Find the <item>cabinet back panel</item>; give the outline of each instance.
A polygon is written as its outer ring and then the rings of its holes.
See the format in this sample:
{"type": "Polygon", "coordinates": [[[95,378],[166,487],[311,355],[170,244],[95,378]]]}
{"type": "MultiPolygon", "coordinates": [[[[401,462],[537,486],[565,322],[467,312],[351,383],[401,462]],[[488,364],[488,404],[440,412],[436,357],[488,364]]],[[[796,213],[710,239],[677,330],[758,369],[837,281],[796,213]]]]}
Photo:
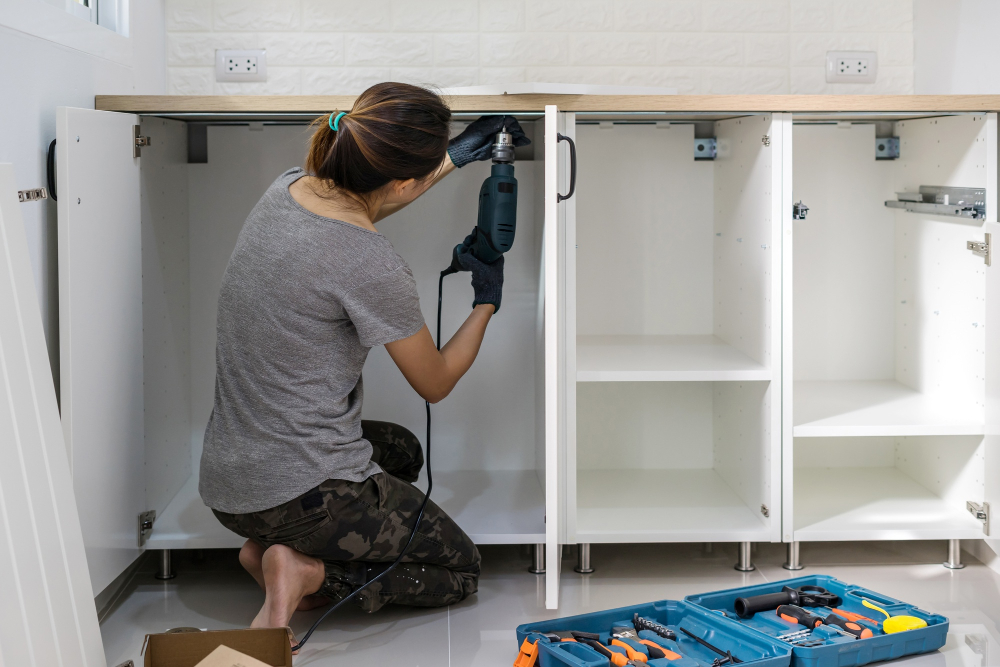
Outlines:
{"type": "Polygon", "coordinates": [[[712,202],[714,213],[713,262],[714,295],[713,304],[714,334],[760,363],[770,367],[772,268],[772,176],[773,154],[772,141],[765,146],[764,137],[771,135],[771,114],[716,122],[715,127],[718,144],[718,156],[714,162],[714,194],[712,202]]]}
{"type": "MultiPolygon", "coordinates": [[[[535,420],[535,333],[539,279],[539,239],[535,224],[535,162],[526,161],[515,164],[519,187],[517,240],[506,257],[503,309],[491,323],[477,361],[450,397],[434,407],[435,468],[439,470],[488,469],[533,469],[536,465],[535,420]]],[[[191,314],[194,466],[198,465],[204,428],[211,410],[214,392],[216,307],[222,276],[244,220],[261,195],[281,172],[303,163],[309,132],[301,127],[268,126],[258,133],[239,126],[209,126],[209,164],[190,165],[191,255],[191,314]]],[[[410,206],[377,225],[410,267],[416,279],[424,317],[433,334],[437,302],[437,275],[449,264],[451,249],[475,226],[479,186],[490,170],[490,163],[475,163],[455,172],[410,206]]],[[[364,418],[399,422],[425,441],[424,403],[407,383],[381,346],[372,350],[365,368],[364,418]]],[[[445,278],[442,337],[446,342],[468,314],[473,295],[467,272],[445,278]]]]}
{"type": "MultiPolygon", "coordinates": [[[[984,240],[980,221],[924,215],[899,210],[895,212],[895,261],[896,265],[895,304],[895,379],[925,393],[945,395],[983,406],[985,393],[984,366],[985,334],[985,264],[965,248],[968,240],[984,240]]],[[[958,116],[897,122],[901,156],[895,167],[894,191],[916,191],[920,185],[986,187],[987,127],[985,116],[958,116]]]]}
{"type": "Polygon", "coordinates": [[[186,123],[149,117],[142,121],[142,132],[152,138],[152,148],[143,151],[140,170],[142,234],[143,343],[146,506],[161,513],[192,472],[191,370],[190,347],[190,287],[187,140],[186,123]]]}
{"type": "Polygon", "coordinates": [[[891,161],[875,161],[875,125],[858,124],[846,129],[833,125],[795,125],[793,131],[793,201],[802,201],[810,208],[807,219],[794,222],[794,371],[796,380],[873,380],[894,378],[894,292],[893,215],[883,201],[893,198],[891,161]]]}
{"type": "Polygon", "coordinates": [[[199,466],[205,428],[213,406],[215,379],[215,350],[217,305],[223,274],[245,219],[269,185],[286,169],[303,164],[309,132],[301,127],[268,127],[259,133],[244,126],[209,126],[208,131],[208,164],[188,164],[190,209],[192,416],[191,440],[194,469],[199,466]]]}
{"type": "Polygon", "coordinates": [[[594,125],[580,125],[576,127],[579,158],[577,192],[577,326],[579,335],[616,334],[713,334],[712,313],[713,275],[712,212],[713,162],[696,162],[693,158],[694,126],[677,124],[664,129],[651,125],[614,125],[607,129],[594,125]]]}

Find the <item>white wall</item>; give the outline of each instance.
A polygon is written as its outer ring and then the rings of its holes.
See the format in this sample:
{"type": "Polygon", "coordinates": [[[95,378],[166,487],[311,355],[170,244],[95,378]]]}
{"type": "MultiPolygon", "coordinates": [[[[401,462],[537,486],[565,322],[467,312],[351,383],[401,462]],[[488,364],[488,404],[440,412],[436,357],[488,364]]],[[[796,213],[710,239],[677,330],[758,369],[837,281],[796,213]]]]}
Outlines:
{"type": "Polygon", "coordinates": [[[913,93],[912,0],[537,0],[166,0],[168,40],[168,91],[174,94],[322,94],[355,93],[378,81],[397,80],[442,86],[544,81],[677,87],[679,93],[913,93]],[[215,84],[212,66],[216,48],[267,48],[269,82],[252,84],[215,84]],[[837,49],[877,50],[880,76],[874,85],[825,84],[825,51],[837,49]]]}
{"type": "Polygon", "coordinates": [[[995,36],[1000,24],[1000,3],[995,0],[914,0],[915,92],[919,94],[1000,94],[1000,70],[995,66],[1000,59],[1000,44],[995,36]]]}
{"type": "MultiPolygon", "coordinates": [[[[130,64],[124,64],[8,27],[15,13],[19,20],[36,16],[40,24],[53,8],[34,0],[4,0],[0,5],[0,88],[4,92],[0,112],[0,162],[14,163],[17,189],[43,187],[46,182],[46,149],[55,135],[55,110],[57,106],[94,107],[94,94],[161,93],[165,91],[165,61],[163,0],[131,0],[131,51],[130,64]]],[[[43,316],[43,323],[54,375],[58,386],[58,305],[56,223],[56,203],[49,201],[20,204],[28,240],[29,251],[43,316]]],[[[99,28],[89,31],[100,39],[99,28]]],[[[89,51],[100,52],[99,45],[89,51]]],[[[108,31],[109,38],[118,36],[108,31]]]]}

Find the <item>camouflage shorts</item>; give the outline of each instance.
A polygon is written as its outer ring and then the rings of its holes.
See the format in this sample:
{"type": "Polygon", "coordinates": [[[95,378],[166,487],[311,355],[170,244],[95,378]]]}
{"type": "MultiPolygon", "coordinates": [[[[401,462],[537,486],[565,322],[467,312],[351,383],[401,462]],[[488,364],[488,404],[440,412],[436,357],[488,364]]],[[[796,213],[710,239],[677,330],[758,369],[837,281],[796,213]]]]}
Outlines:
{"type": "MultiPolygon", "coordinates": [[[[405,546],[424,495],[409,483],[415,481],[424,462],[420,443],[412,433],[398,425],[385,422],[362,421],[363,436],[373,444],[373,459],[384,471],[360,483],[330,479],[293,500],[265,511],[242,514],[230,514],[212,510],[225,527],[266,547],[280,543],[324,561],[327,579],[318,593],[338,600],[386,569],[405,546]]],[[[427,505],[418,533],[400,565],[384,578],[358,595],[360,607],[370,613],[389,603],[417,606],[442,606],[457,602],[477,591],[480,568],[480,553],[465,532],[431,500],[427,505]]]]}

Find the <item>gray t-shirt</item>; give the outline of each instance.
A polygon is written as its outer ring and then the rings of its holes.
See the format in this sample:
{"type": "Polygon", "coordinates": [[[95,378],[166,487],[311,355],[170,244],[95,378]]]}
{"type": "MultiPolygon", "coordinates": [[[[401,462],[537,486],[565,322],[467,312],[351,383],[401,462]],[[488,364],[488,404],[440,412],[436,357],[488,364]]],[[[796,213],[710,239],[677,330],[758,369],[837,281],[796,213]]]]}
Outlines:
{"type": "Polygon", "coordinates": [[[224,275],[218,305],[215,400],[213,412],[205,432],[199,490],[207,506],[228,513],[247,513],[275,507],[300,495],[329,478],[361,482],[381,469],[371,461],[372,448],[361,432],[362,369],[370,348],[416,334],[424,324],[413,274],[385,237],[357,226],[310,213],[295,201],[287,188],[305,173],[296,167],[282,174],[267,190],[245,222],[224,275]]]}

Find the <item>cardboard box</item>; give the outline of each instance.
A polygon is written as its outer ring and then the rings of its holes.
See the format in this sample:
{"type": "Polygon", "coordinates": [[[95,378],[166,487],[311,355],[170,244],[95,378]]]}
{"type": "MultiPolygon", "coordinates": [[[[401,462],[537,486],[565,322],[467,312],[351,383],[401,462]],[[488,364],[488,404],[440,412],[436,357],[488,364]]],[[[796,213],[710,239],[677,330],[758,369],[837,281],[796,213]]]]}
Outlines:
{"type": "Polygon", "coordinates": [[[292,657],[288,631],[283,628],[256,628],[252,629],[152,634],[145,637],[144,650],[144,667],[194,667],[220,646],[226,646],[273,667],[292,667],[292,657]]]}

